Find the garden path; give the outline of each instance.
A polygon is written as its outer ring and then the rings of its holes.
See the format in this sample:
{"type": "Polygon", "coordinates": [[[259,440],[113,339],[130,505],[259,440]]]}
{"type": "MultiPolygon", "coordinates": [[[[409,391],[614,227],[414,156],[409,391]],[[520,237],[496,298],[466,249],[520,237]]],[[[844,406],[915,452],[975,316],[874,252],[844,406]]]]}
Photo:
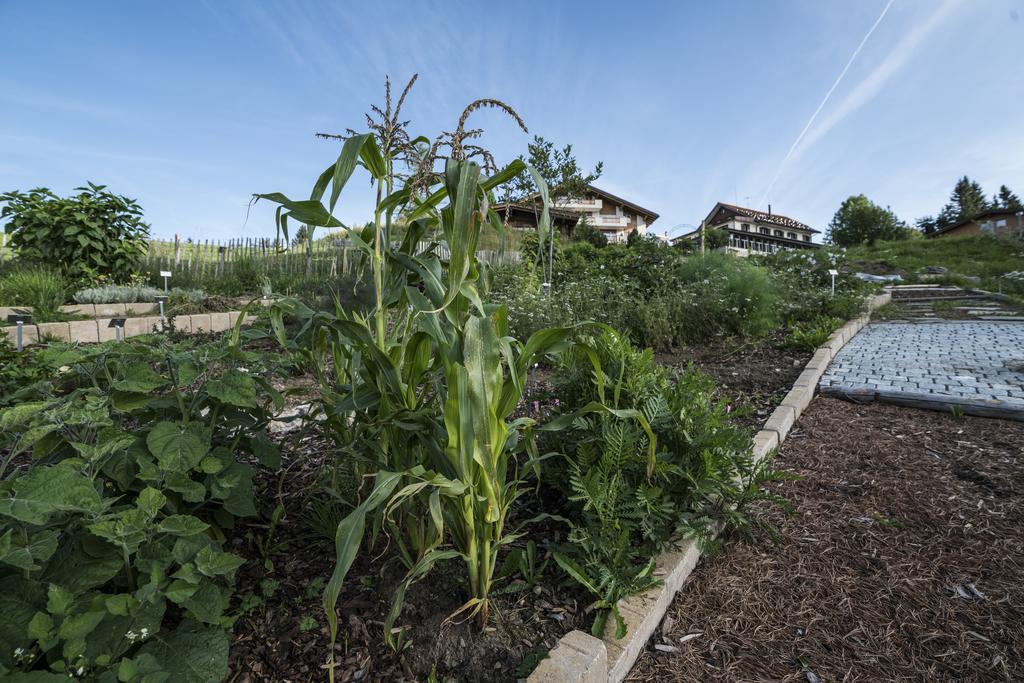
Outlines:
{"type": "Polygon", "coordinates": [[[862,329],[836,356],[819,383],[820,393],[863,402],[874,400],[946,411],[958,409],[964,413],[1024,420],[1024,322],[1015,320],[915,318],[896,322],[875,322],[862,329]]]}

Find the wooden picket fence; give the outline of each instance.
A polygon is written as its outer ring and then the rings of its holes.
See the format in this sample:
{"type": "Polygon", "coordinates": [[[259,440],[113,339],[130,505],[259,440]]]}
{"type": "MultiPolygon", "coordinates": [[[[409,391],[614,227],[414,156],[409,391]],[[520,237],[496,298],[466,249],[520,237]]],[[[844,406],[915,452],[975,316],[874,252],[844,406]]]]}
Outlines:
{"type": "MultiPolygon", "coordinates": [[[[333,277],[349,273],[357,265],[358,251],[344,238],[316,240],[312,244],[286,245],[272,238],[249,238],[195,241],[178,236],[173,240],[153,240],[149,242],[144,262],[149,272],[170,271],[179,278],[186,277],[192,279],[225,276],[241,263],[256,268],[268,276],[272,274],[303,275],[307,277],[333,277]]],[[[477,257],[492,266],[519,262],[519,251],[480,250],[477,257]]],[[[439,244],[434,248],[441,258],[448,258],[449,252],[445,245],[439,244]]],[[[418,244],[420,250],[426,250],[431,244],[425,241],[418,244]]]]}
{"type": "MultiPolygon", "coordinates": [[[[240,262],[256,268],[268,276],[273,274],[304,275],[310,277],[332,277],[349,273],[357,263],[358,252],[345,238],[331,238],[316,240],[311,244],[286,245],[272,238],[243,238],[224,240],[191,240],[176,236],[174,240],[149,240],[144,259],[144,267],[148,272],[169,271],[179,278],[195,279],[228,275],[240,262]]],[[[477,255],[479,259],[493,266],[518,262],[521,254],[517,251],[480,250],[477,255]]],[[[15,257],[7,244],[7,236],[0,230],[0,262],[15,257]]],[[[440,257],[447,259],[449,255],[447,247],[439,243],[435,248],[440,257]]],[[[418,244],[419,250],[426,250],[431,244],[425,241],[418,244]]]]}

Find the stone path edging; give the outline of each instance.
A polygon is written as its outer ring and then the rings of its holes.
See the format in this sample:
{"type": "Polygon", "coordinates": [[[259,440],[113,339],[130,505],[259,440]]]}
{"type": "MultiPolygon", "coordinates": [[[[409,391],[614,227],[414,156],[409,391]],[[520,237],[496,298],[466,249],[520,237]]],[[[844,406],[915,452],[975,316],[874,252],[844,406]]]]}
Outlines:
{"type": "MultiPolygon", "coordinates": [[[[677,592],[696,566],[701,554],[695,541],[687,540],[675,548],[656,557],[657,573],[662,579],[662,584],[643,593],[621,600],[618,606],[628,628],[626,637],[618,641],[614,637],[614,621],[610,620],[604,636],[600,639],[579,630],[574,630],[562,637],[557,645],[527,679],[528,683],[619,683],[624,680],[659,624],[677,592]]],[[[887,291],[869,299],[867,312],[836,330],[825,344],[816,351],[793,387],[753,439],[753,458],[758,462],[781,445],[795,422],[813,399],[818,382],[836,353],[867,324],[873,310],[890,302],[892,294],[887,291]]]]}

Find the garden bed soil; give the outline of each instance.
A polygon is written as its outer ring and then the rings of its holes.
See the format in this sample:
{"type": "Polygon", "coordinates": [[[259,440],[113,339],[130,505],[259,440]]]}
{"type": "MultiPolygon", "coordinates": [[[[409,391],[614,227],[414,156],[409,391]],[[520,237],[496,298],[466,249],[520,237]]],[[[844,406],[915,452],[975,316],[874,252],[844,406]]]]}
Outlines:
{"type": "MultiPolygon", "coordinates": [[[[575,628],[589,628],[588,598],[575,587],[565,585],[552,560],[536,588],[501,594],[500,584],[492,606],[489,628],[481,633],[474,620],[451,623],[449,618],[466,600],[461,561],[456,560],[435,567],[426,578],[410,587],[398,625],[407,626],[412,646],[397,656],[383,641],[383,627],[394,591],[405,571],[382,535],[373,555],[361,552],[349,574],[340,599],[336,681],[423,681],[434,671],[442,681],[514,681],[523,674],[519,666],[553,648],[561,636],[575,628]]],[[[282,474],[262,475],[254,482],[257,500],[262,501],[261,519],[270,519],[279,501],[286,510],[267,544],[269,525],[259,521],[237,529],[231,550],[248,559],[238,575],[233,613],[245,611],[235,624],[232,639],[228,681],[325,681],[329,636],[320,596],[334,565],[334,542],[309,529],[307,491],[314,491],[322,461],[330,457],[330,445],[318,437],[293,432],[284,444],[282,474]]],[[[559,527],[530,526],[528,535],[544,547],[543,539],[558,536],[559,527]]]]}
{"type": "Polygon", "coordinates": [[[1024,681],[1024,425],[1016,422],[942,414],[880,404],[858,405],[819,396],[801,418],[779,453],[776,464],[803,477],[776,487],[796,508],[791,518],[776,508],[765,513],[781,534],[778,546],[766,538],[750,543],[730,539],[721,554],[702,561],[675,600],[659,630],[629,676],[628,681],[753,680],[800,681],[1024,681]]]}
{"type": "Polygon", "coordinates": [[[790,390],[812,355],[812,351],[781,349],[780,345],[786,335],[785,331],[778,331],[766,338],[745,342],[741,340],[721,338],[702,345],[682,347],[670,353],[656,353],[656,360],[663,365],[684,369],[690,364],[713,378],[721,395],[734,401],[740,412],[738,419],[741,425],[759,429],[774,409],[790,390]]]}

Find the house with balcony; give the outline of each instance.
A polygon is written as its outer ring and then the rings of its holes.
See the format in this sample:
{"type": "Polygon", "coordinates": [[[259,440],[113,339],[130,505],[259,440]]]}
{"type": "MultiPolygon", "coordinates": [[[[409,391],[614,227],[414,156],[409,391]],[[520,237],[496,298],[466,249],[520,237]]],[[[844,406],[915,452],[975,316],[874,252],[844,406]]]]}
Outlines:
{"type": "MultiPolygon", "coordinates": [[[[773,253],[781,249],[820,248],[821,245],[812,241],[812,236],[820,231],[787,216],[775,213],[769,204],[767,212],[718,202],[704,220],[705,227],[723,230],[728,233],[729,241],[724,250],[739,256],[773,253]]],[[[672,239],[672,243],[677,246],[684,240],[700,241],[700,229],[672,239]]]]}
{"type": "MultiPolygon", "coordinates": [[[[649,227],[658,218],[658,214],[639,205],[588,184],[586,193],[580,197],[555,201],[550,210],[551,219],[557,229],[569,231],[583,221],[603,233],[609,242],[625,242],[631,233],[646,234],[649,227]]],[[[497,204],[493,207],[500,216],[504,216],[508,227],[522,229],[536,229],[539,210],[533,202],[527,201],[511,204],[497,204]]]]}

